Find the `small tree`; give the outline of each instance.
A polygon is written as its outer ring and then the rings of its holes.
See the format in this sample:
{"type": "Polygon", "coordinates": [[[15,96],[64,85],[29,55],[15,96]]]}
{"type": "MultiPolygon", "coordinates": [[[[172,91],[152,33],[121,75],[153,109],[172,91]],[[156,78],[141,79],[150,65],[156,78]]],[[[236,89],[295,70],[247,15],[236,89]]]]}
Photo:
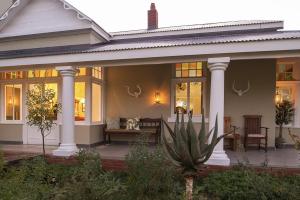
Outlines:
{"type": "Polygon", "coordinates": [[[277,147],[284,143],[284,140],[282,136],[283,129],[283,125],[286,125],[293,121],[294,112],[293,103],[289,101],[285,100],[276,105],[276,117],[275,122],[279,127],[279,136],[280,137],[276,138],[276,145],[277,147]]]}
{"type": "Polygon", "coordinates": [[[215,123],[215,127],[207,133],[206,132],[204,117],[202,117],[202,124],[201,129],[199,134],[196,133],[194,126],[192,122],[192,117],[190,113],[189,118],[186,129],[184,123],[184,114],[182,114],[181,126],[179,120],[179,114],[177,113],[176,121],[174,131],[172,130],[164,120],[163,121],[169,133],[169,136],[166,135],[164,131],[164,126],[162,129],[162,139],[163,148],[167,156],[176,166],[181,168],[182,173],[185,178],[186,182],[186,199],[191,200],[193,192],[193,179],[197,174],[198,170],[203,169],[205,162],[209,159],[212,154],[215,147],[218,143],[225,135],[219,136],[218,138],[218,128],[217,117],[215,123]],[[208,141],[211,135],[212,134],[210,144],[208,141]]]}
{"type": "Polygon", "coordinates": [[[53,102],[55,95],[55,91],[52,89],[45,89],[44,85],[42,84],[37,84],[39,85],[35,85],[33,89],[29,90],[28,91],[26,97],[26,103],[28,110],[27,120],[27,124],[30,126],[35,126],[39,130],[42,137],[43,153],[44,158],[45,156],[45,139],[51,132],[52,127],[56,124],[54,121],[56,118],[57,114],[61,112],[61,106],[58,102],[53,102]]]}

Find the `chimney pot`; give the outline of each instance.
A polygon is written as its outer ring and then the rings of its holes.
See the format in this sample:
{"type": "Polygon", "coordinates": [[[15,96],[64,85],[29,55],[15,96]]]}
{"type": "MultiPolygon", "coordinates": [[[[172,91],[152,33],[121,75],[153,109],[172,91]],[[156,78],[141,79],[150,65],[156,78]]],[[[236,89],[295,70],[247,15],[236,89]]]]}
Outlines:
{"type": "Polygon", "coordinates": [[[148,28],[149,30],[158,28],[158,13],[155,6],[155,3],[151,3],[150,10],[148,10],[148,28]]]}

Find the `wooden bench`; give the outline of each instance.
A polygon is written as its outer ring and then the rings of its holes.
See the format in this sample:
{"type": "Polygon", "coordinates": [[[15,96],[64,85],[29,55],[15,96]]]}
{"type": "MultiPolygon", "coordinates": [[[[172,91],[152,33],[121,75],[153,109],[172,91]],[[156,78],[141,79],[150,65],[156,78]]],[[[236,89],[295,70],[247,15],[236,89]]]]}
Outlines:
{"type": "Polygon", "coordinates": [[[139,124],[140,130],[127,130],[126,127],[127,119],[125,118],[120,118],[120,129],[107,129],[107,127],[105,124],[103,134],[104,132],[104,142],[110,144],[111,142],[111,135],[139,135],[143,133],[156,136],[155,137],[155,141],[156,145],[158,143],[161,132],[161,118],[141,118],[139,122],[139,124]]]}

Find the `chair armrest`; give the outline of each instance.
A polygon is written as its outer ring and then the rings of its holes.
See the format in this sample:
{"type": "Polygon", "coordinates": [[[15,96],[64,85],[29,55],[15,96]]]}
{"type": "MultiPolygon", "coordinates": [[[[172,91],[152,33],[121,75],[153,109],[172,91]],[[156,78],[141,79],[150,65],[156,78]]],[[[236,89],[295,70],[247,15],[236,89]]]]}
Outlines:
{"type": "Polygon", "coordinates": [[[261,129],[265,129],[265,134],[267,138],[268,136],[268,132],[269,128],[267,127],[260,127],[261,129]]]}

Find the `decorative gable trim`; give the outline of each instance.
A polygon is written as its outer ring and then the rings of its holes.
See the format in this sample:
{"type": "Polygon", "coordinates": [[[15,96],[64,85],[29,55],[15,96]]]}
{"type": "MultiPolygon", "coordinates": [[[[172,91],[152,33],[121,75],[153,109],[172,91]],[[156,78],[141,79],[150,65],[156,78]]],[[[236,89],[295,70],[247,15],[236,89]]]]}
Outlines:
{"type": "MultiPolygon", "coordinates": [[[[101,27],[90,18],[86,15],[64,0],[51,0],[53,1],[57,1],[61,3],[64,10],[76,13],[76,17],[78,20],[87,21],[87,23],[89,23],[91,29],[97,33],[98,33],[100,38],[102,38],[106,41],[109,41],[111,37],[112,36],[108,33],[101,27]]],[[[25,7],[26,4],[30,2],[29,0],[16,0],[0,18],[0,31],[7,24],[9,20],[11,20],[18,11],[25,7]]]]}

